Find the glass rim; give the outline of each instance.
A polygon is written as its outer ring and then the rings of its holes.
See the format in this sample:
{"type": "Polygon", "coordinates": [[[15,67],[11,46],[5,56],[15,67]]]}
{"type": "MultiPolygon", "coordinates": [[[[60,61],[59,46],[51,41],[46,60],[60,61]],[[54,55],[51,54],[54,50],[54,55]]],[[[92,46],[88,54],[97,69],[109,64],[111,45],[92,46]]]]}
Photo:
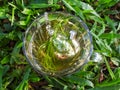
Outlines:
{"type": "MultiPolygon", "coordinates": [[[[89,36],[90,44],[90,48],[88,56],[86,56],[85,63],[84,61],[83,65],[79,66],[80,67],[75,69],[77,70],[74,70],[74,71],[63,74],[62,77],[64,75],[68,75],[73,73],[79,70],[82,66],[88,62],[91,55],[92,55],[93,49],[93,45],[92,36],[88,27],[80,18],[76,16],[69,13],[58,11],[56,12],[48,12],[48,15],[50,13],[51,15],[53,13],[54,15],[55,13],[58,14],[69,15],[73,17],[78,19],[78,20],[81,24],[83,28],[87,31],[87,33],[89,36]]],[[[26,40],[26,36],[30,30],[30,28],[31,28],[33,23],[34,23],[38,20],[44,16],[44,14],[40,15],[33,21],[32,22],[27,28],[24,34],[23,42],[23,46],[22,49],[27,61],[32,67],[33,69],[34,67],[34,70],[41,74],[45,75],[56,76],[58,77],[62,75],[52,75],[46,72],[38,70],[31,62],[30,58],[28,57],[26,53],[27,53],[26,50],[26,44],[25,46],[26,40]]]]}

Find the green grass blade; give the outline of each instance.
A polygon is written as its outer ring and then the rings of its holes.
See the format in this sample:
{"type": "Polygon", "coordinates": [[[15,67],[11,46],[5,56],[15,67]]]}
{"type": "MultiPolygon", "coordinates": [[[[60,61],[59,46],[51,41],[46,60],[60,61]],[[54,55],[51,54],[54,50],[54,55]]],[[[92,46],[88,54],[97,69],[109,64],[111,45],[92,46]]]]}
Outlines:
{"type": "Polygon", "coordinates": [[[65,87],[66,85],[62,82],[56,78],[53,77],[53,79],[61,85],[65,87]]]}
{"type": "Polygon", "coordinates": [[[53,0],[53,3],[56,4],[58,4],[56,3],[60,0],[53,0]]]}
{"type": "Polygon", "coordinates": [[[16,8],[13,8],[12,11],[12,16],[11,21],[11,25],[13,25],[15,18],[14,14],[15,16],[15,12],[16,8]]]}
{"type": "Polygon", "coordinates": [[[4,77],[10,68],[10,66],[9,65],[5,65],[3,68],[3,75],[4,77]]]}
{"type": "Polygon", "coordinates": [[[28,89],[24,89],[28,87],[28,79],[31,71],[31,67],[30,69],[29,67],[24,75],[23,79],[20,84],[19,84],[15,90],[26,90],[28,89]]]}
{"type": "Polygon", "coordinates": [[[77,11],[65,0],[62,0],[63,2],[66,6],[67,7],[71,10],[75,12],[77,11]]]}
{"type": "Polygon", "coordinates": [[[24,5],[24,1],[22,0],[21,0],[22,4],[22,7],[26,6],[24,5]]]}
{"type": "Polygon", "coordinates": [[[4,82],[3,84],[4,79],[3,76],[5,76],[5,75],[9,69],[9,66],[7,65],[4,66],[0,65],[0,90],[5,90],[5,88],[3,88],[4,82]]]}
{"type": "Polygon", "coordinates": [[[70,4],[72,4],[72,2],[68,2],[67,0],[62,0],[66,7],[73,11],[81,18],[85,21],[85,18],[81,9],[77,6],[78,7],[74,7],[70,4]]]}
{"type": "Polygon", "coordinates": [[[108,71],[112,79],[115,80],[116,78],[112,70],[111,69],[109,64],[107,60],[105,59],[107,58],[104,58],[108,71]]]}
{"type": "Polygon", "coordinates": [[[120,39],[120,34],[110,33],[103,33],[100,37],[100,38],[107,39],[112,39],[110,40],[116,39],[120,39]]]}
{"type": "Polygon", "coordinates": [[[84,78],[82,78],[78,76],[75,76],[71,75],[73,76],[63,78],[64,80],[70,83],[77,84],[81,86],[87,86],[94,87],[94,85],[91,81],[84,78]]]}
{"type": "Polygon", "coordinates": [[[115,26],[115,22],[112,20],[107,16],[105,16],[105,21],[106,19],[107,23],[109,26],[113,31],[114,32],[116,32],[117,31],[115,26]]]}
{"type": "Polygon", "coordinates": [[[0,67],[0,90],[2,90],[2,80],[3,72],[3,68],[1,64],[0,67]]]}
{"type": "Polygon", "coordinates": [[[97,13],[93,8],[92,6],[84,2],[80,1],[77,3],[76,1],[76,3],[81,5],[79,6],[81,6],[83,10],[91,10],[91,13],[96,16],[99,17],[100,17],[98,13],[97,15],[97,13]]]}
{"type": "Polygon", "coordinates": [[[120,83],[120,79],[118,77],[118,79],[108,82],[104,82],[97,85],[99,87],[108,87],[119,84],[120,83]]]}
{"type": "Polygon", "coordinates": [[[109,86],[103,87],[97,87],[90,89],[86,89],[89,90],[120,90],[120,84],[118,84],[116,85],[109,86]]]}
{"type": "Polygon", "coordinates": [[[13,4],[8,2],[8,4],[14,8],[15,8],[19,9],[13,4]]]}
{"type": "Polygon", "coordinates": [[[34,9],[41,8],[55,7],[53,8],[58,7],[60,6],[56,4],[55,4],[30,4],[30,5],[26,7],[34,9]]]}
{"type": "Polygon", "coordinates": [[[1,61],[0,60],[1,64],[5,64],[9,63],[9,58],[10,58],[8,54],[7,56],[5,56],[1,61]]]}
{"type": "Polygon", "coordinates": [[[117,31],[120,30],[120,21],[117,28],[117,31]]]}
{"type": "Polygon", "coordinates": [[[0,7],[0,19],[4,19],[7,18],[6,15],[6,11],[8,11],[8,7],[6,6],[2,7],[0,7]]]}
{"type": "Polygon", "coordinates": [[[48,4],[53,4],[53,0],[48,0],[48,4]]]}

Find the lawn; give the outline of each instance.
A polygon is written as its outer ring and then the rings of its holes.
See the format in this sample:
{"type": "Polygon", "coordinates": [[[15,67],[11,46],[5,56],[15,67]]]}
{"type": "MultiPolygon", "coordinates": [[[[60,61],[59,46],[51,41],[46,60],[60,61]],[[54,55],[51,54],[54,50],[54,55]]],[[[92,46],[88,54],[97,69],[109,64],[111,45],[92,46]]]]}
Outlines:
{"type": "Polygon", "coordinates": [[[120,88],[120,0],[0,0],[0,90],[119,90],[120,88]],[[34,70],[28,63],[24,54],[23,53],[22,46],[23,48],[23,42],[24,34],[27,28],[37,17],[41,15],[45,12],[55,12],[57,11],[61,11],[65,12],[70,13],[80,18],[88,27],[91,33],[93,40],[93,52],[92,56],[87,64],[82,67],[82,69],[71,75],[63,76],[59,78],[56,77],[46,76],[41,75],[34,71],[34,70]]]}

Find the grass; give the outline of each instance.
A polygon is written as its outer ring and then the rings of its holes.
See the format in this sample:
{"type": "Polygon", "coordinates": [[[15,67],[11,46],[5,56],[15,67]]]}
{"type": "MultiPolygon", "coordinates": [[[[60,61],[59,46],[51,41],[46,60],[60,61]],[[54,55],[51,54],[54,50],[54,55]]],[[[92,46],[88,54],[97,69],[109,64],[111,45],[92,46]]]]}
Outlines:
{"type": "Polygon", "coordinates": [[[99,1],[93,0],[49,0],[6,0],[1,0],[0,3],[0,58],[0,90],[52,90],[102,90],[100,89],[107,90],[116,90],[120,89],[120,9],[119,11],[120,5],[120,1],[118,0],[97,0],[99,1]],[[29,65],[26,61],[26,59],[24,55],[23,56],[22,48],[23,42],[22,42],[24,31],[25,33],[26,29],[34,19],[45,12],[46,11],[61,11],[68,12],[77,16],[83,20],[86,23],[90,30],[93,37],[94,52],[100,53],[103,57],[102,58],[103,62],[94,62],[91,58],[91,61],[87,64],[79,71],[71,75],[65,76],[58,78],[38,75],[29,65]]]}

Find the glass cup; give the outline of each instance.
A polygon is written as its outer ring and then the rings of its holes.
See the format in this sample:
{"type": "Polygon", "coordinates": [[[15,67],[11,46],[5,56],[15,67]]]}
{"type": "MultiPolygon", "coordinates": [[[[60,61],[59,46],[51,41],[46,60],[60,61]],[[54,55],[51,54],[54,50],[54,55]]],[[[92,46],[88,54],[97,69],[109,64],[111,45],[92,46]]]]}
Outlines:
{"type": "Polygon", "coordinates": [[[34,69],[39,73],[45,75],[58,76],[67,75],[79,70],[82,66],[88,62],[90,57],[92,53],[93,47],[92,42],[92,38],[89,30],[85,23],[77,17],[73,15],[67,13],[61,12],[48,12],[50,13],[45,12],[45,14],[41,16],[34,20],[32,24],[28,27],[25,33],[23,50],[24,50],[25,55],[27,58],[27,60],[34,69]]]}

